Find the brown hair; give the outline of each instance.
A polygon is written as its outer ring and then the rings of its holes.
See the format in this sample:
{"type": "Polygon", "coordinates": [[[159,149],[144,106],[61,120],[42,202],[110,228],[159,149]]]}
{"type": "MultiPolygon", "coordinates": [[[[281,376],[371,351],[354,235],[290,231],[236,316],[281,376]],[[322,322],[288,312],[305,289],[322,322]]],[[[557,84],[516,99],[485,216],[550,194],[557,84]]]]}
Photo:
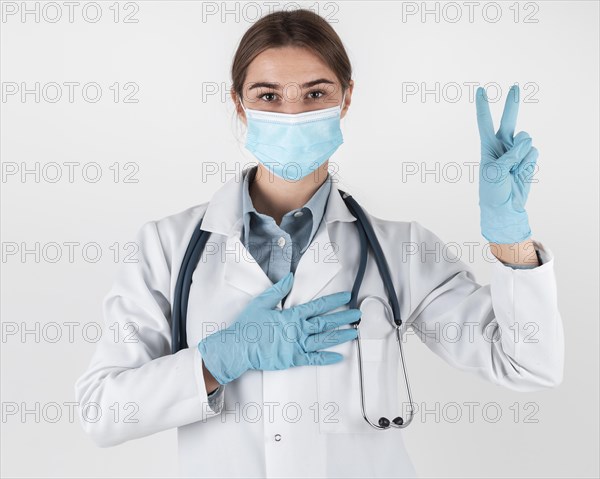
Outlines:
{"type": "Polygon", "coordinates": [[[329,23],[322,17],[307,9],[300,9],[291,11],[277,11],[262,17],[248,29],[242,38],[235,54],[231,72],[233,83],[233,89],[238,96],[243,99],[243,87],[249,65],[258,55],[267,49],[290,46],[305,47],[321,58],[336,75],[344,91],[348,88],[352,72],[351,64],[342,42],[338,35],[329,23]]]}

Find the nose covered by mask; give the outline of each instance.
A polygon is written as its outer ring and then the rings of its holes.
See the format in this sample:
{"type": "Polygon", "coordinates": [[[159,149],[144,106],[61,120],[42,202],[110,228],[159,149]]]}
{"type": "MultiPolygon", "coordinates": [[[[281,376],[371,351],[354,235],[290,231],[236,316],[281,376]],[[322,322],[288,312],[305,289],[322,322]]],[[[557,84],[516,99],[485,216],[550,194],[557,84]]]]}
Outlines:
{"type": "Polygon", "coordinates": [[[266,167],[276,175],[287,180],[298,180],[307,176],[327,161],[343,142],[343,138],[340,126],[340,115],[345,96],[344,94],[341,104],[330,108],[293,114],[289,114],[248,109],[241,103],[246,115],[248,129],[245,147],[266,167]]]}

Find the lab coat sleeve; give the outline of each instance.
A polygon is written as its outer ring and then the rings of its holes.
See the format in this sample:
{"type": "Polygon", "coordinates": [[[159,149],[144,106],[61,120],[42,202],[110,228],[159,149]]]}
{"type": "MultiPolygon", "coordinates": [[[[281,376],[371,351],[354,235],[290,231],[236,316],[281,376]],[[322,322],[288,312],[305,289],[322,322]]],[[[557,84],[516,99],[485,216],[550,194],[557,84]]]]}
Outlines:
{"type": "Polygon", "coordinates": [[[534,248],[537,257],[538,263],[537,265],[531,264],[516,264],[504,262],[500,262],[504,265],[509,267],[513,269],[531,269],[539,266],[540,265],[544,264],[544,262],[541,257],[538,249],[534,248]]]}
{"type": "Polygon", "coordinates": [[[151,221],[143,225],[137,233],[136,240],[139,249],[134,261],[120,265],[115,282],[103,302],[104,330],[88,368],[75,384],[75,395],[80,408],[80,418],[83,428],[99,447],[111,446],[168,429],[207,419],[220,413],[223,406],[223,388],[219,388],[209,399],[205,387],[200,353],[195,345],[171,355],[171,307],[170,300],[171,268],[166,259],[156,223],[151,221]]]}
{"type": "Polygon", "coordinates": [[[411,224],[411,242],[417,250],[409,262],[409,281],[411,309],[408,321],[419,338],[434,352],[453,366],[466,371],[470,371],[496,384],[518,391],[533,391],[557,386],[563,381],[564,343],[562,320],[557,305],[557,293],[553,253],[534,239],[534,246],[538,250],[542,265],[529,269],[513,269],[492,256],[491,262],[492,274],[489,286],[477,283],[471,268],[456,254],[450,254],[451,248],[446,248],[440,238],[414,220],[411,224]]]}

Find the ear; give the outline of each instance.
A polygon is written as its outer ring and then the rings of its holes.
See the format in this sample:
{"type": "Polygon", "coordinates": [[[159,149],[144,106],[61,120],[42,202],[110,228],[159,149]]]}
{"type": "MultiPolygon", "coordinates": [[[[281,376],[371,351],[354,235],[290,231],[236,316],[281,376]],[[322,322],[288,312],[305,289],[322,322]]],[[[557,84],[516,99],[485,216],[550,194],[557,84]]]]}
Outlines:
{"type": "Polygon", "coordinates": [[[246,124],[246,118],[245,113],[243,109],[240,105],[240,98],[235,91],[233,87],[230,90],[230,95],[234,104],[235,110],[238,116],[243,123],[246,124]]]}
{"type": "Polygon", "coordinates": [[[354,85],[354,81],[350,79],[348,88],[346,91],[344,99],[344,105],[342,105],[342,109],[341,111],[340,118],[343,118],[346,114],[351,103],[351,99],[354,85]]]}

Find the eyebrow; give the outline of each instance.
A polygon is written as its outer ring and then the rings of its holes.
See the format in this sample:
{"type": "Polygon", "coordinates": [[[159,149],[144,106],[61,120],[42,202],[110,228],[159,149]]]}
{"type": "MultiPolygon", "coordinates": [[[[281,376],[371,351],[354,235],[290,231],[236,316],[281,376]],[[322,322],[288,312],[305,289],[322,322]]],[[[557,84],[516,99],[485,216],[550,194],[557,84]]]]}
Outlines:
{"type": "MultiPolygon", "coordinates": [[[[248,90],[259,88],[265,88],[276,89],[274,90],[280,89],[281,84],[274,82],[258,82],[253,84],[248,90]]],[[[318,84],[329,84],[334,85],[334,82],[324,78],[309,81],[301,85],[303,89],[311,87],[318,84]]]]}

